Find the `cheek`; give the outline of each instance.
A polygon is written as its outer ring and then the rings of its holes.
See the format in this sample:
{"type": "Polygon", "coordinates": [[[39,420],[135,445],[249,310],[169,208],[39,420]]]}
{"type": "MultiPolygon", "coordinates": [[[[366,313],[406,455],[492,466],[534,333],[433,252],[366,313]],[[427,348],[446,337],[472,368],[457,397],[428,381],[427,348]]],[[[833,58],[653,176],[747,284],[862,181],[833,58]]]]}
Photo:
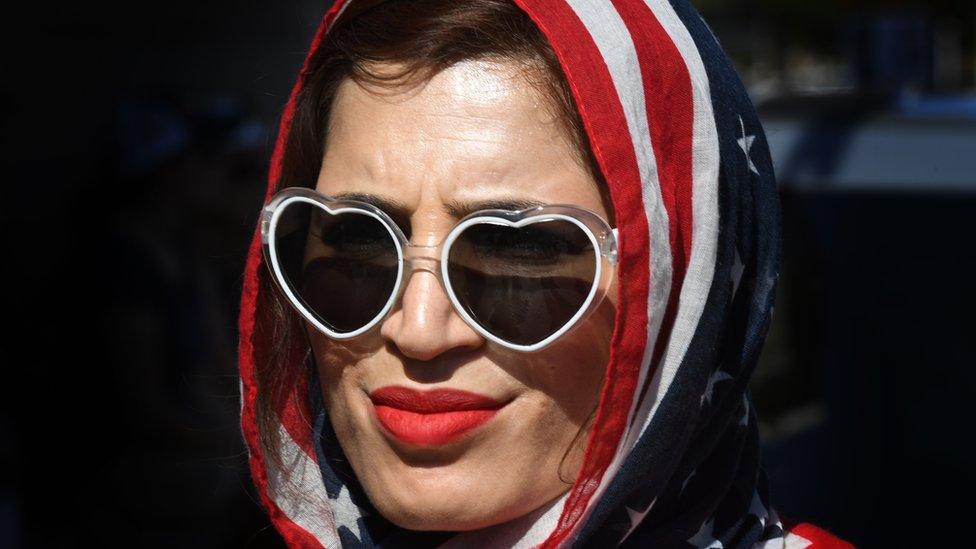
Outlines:
{"type": "Polygon", "coordinates": [[[341,402],[344,393],[362,385],[360,382],[361,368],[356,367],[363,359],[365,352],[340,342],[333,341],[309,327],[309,334],[315,366],[318,372],[325,402],[331,413],[333,403],[341,402]]]}
{"type": "Polygon", "coordinates": [[[365,373],[368,361],[363,352],[341,342],[332,341],[319,333],[311,337],[312,350],[320,381],[323,401],[330,420],[342,447],[348,458],[358,464],[364,461],[361,457],[375,454],[376,437],[372,436],[368,428],[368,397],[363,388],[366,386],[365,373]]]}
{"type": "Polygon", "coordinates": [[[545,394],[577,425],[581,425],[596,406],[604,381],[614,323],[614,308],[611,300],[604,300],[603,304],[582,324],[549,347],[534,355],[523,358],[527,380],[535,389],[545,394]]]}

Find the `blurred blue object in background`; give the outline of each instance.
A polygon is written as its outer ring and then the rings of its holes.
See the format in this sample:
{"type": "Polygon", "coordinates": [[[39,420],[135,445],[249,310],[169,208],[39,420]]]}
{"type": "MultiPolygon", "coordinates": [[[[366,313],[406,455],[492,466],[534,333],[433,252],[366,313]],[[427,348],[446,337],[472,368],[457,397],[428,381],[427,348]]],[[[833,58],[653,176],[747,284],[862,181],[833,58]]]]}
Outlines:
{"type": "Polygon", "coordinates": [[[899,96],[895,99],[866,104],[858,96],[812,97],[766,102],[761,109],[780,187],[798,191],[905,192],[941,193],[950,192],[976,193],[976,96],[964,96],[923,98],[899,96]]]}

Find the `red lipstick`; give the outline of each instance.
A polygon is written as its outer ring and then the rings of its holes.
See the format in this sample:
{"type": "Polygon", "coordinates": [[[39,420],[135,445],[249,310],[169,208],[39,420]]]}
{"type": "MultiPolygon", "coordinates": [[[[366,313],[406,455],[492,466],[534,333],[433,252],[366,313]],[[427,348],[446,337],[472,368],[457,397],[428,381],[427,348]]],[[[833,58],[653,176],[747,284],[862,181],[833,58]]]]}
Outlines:
{"type": "Polygon", "coordinates": [[[449,443],[490,420],[505,404],[476,393],[452,389],[438,389],[427,391],[420,391],[398,386],[388,386],[373,391],[370,396],[375,408],[378,420],[387,431],[401,441],[417,445],[439,445],[449,443]]]}

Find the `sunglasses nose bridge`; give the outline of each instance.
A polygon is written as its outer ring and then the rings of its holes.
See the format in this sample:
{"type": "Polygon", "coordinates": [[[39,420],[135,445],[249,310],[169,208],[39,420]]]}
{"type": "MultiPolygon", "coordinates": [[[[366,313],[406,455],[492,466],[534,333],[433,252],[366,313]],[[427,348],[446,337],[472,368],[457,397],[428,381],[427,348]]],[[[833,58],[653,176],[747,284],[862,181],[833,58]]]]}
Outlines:
{"type": "Polygon", "coordinates": [[[404,273],[407,278],[416,270],[421,270],[433,273],[443,287],[443,282],[441,278],[440,265],[441,261],[439,256],[440,246],[435,245],[427,246],[410,244],[404,247],[404,273]]]}
{"type": "Polygon", "coordinates": [[[439,275],[439,266],[440,262],[439,258],[433,257],[414,257],[412,258],[405,258],[404,262],[406,273],[410,273],[416,270],[425,270],[439,275]]]}
{"type": "Polygon", "coordinates": [[[416,245],[411,243],[406,245],[403,249],[404,259],[406,262],[428,260],[438,261],[439,257],[440,245],[416,245]]]}

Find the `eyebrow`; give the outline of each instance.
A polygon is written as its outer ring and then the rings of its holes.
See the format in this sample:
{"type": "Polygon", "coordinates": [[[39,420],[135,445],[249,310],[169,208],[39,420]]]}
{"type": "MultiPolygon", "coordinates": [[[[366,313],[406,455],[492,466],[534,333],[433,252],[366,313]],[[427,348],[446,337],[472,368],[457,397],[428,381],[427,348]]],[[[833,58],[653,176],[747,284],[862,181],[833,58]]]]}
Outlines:
{"type": "MultiPolygon", "coordinates": [[[[502,198],[462,203],[454,200],[444,204],[444,211],[455,218],[460,219],[476,211],[488,209],[521,210],[546,205],[542,201],[518,198],[502,198]]],[[[330,196],[339,200],[355,200],[368,203],[382,210],[403,227],[409,227],[410,209],[403,203],[392,198],[383,197],[375,194],[358,192],[343,192],[330,196]]]]}

